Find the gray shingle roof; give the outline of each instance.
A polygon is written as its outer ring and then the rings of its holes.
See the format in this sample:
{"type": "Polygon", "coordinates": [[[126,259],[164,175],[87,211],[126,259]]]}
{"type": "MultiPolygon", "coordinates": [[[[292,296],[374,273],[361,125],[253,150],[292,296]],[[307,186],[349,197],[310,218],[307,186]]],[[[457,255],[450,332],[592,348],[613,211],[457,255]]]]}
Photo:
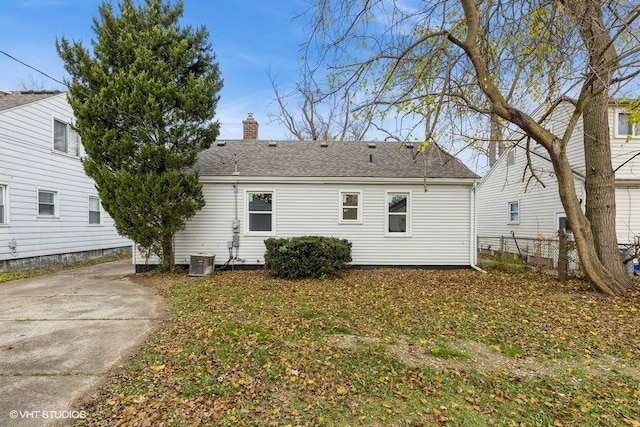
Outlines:
{"type": "Polygon", "coordinates": [[[0,91],[0,111],[16,107],[61,94],[61,91],[22,91],[4,92],[0,91]]]}
{"type": "Polygon", "coordinates": [[[480,178],[457,159],[439,148],[435,144],[431,144],[424,153],[416,155],[416,148],[409,148],[403,144],[392,142],[331,142],[324,146],[318,141],[276,141],[231,140],[219,141],[200,154],[196,167],[201,176],[232,176],[236,159],[239,176],[280,177],[369,177],[392,178],[424,178],[426,173],[426,178],[466,178],[472,179],[480,178]]]}

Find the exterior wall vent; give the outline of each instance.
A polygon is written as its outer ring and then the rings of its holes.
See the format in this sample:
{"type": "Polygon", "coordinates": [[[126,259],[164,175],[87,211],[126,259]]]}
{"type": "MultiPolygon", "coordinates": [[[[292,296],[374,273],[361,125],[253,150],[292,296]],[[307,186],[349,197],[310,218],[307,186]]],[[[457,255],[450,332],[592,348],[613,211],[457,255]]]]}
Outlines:
{"type": "Polygon", "coordinates": [[[277,145],[277,141],[269,141],[269,146],[272,147],[276,147],[277,145]]]}
{"type": "Polygon", "coordinates": [[[376,143],[374,142],[368,142],[367,144],[368,148],[376,148],[376,143]]]}
{"type": "Polygon", "coordinates": [[[410,142],[406,142],[408,143],[405,143],[405,147],[408,148],[412,148],[410,149],[414,148],[414,144],[410,142]]]}
{"type": "Polygon", "coordinates": [[[192,254],[190,257],[189,274],[191,276],[208,276],[212,275],[214,270],[215,264],[215,254],[200,253],[196,254],[192,254]]]}
{"type": "Polygon", "coordinates": [[[320,146],[323,147],[328,147],[329,143],[328,145],[328,142],[324,141],[320,143],[320,146]]]}
{"type": "Polygon", "coordinates": [[[226,142],[224,141],[217,141],[217,146],[222,147],[226,145],[226,142]]]}

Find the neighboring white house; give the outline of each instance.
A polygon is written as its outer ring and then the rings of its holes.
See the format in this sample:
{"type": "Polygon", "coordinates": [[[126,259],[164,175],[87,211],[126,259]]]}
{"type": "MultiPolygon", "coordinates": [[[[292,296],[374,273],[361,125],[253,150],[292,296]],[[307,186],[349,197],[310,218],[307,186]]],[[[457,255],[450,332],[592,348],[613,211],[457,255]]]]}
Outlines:
{"type": "MultiPolygon", "coordinates": [[[[249,117],[245,122],[244,140],[219,141],[200,155],[196,168],[200,174],[206,206],[187,222],[185,230],[175,235],[175,264],[189,264],[191,255],[201,253],[214,253],[216,265],[229,261],[231,245],[234,266],[258,266],[264,264],[264,240],[269,237],[287,237],[307,235],[319,235],[348,239],[352,244],[352,265],[389,266],[467,266],[475,264],[474,183],[479,178],[458,160],[431,144],[423,155],[410,145],[387,142],[262,141],[257,139],[257,122],[249,117]]],[[[136,250],[135,263],[142,268],[146,261],[136,250]]]]}
{"type": "MultiPolygon", "coordinates": [[[[478,237],[510,236],[549,239],[556,239],[558,230],[566,227],[566,217],[558,193],[558,187],[552,166],[544,149],[532,141],[530,156],[536,174],[544,187],[535,179],[527,168],[526,142],[522,140],[504,153],[482,180],[477,189],[477,211],[478,237]]],[[[615,171],[617,240],[621,244],[632,244],[640,232],[640,156],[640,134],[638,127],[627,124],[628,113],[623,108],[612,105],[609,110],[612,162],[615,171]]],[[[580,120],[567,147],[567,156],[573,169],[577,195],[583,202],[586,197],[584,186],[585,170],[582,120],[580,120]]],[[[562,135],[574,108],[565,102],[544,122],[555,135],[562,135]]]]}
{"type": "Polygon", "coordinates": [[[30,267],[108,253],[120,248],[131,248],[129,240],[118,235],[111,219],[102,209],[93,180],[85,175],[81,161],[82,149],[79,137],[70,126],[74,119],[72,110],[66,100],[66,94],[61,92],[0,92],[0,271],[7,269],[30,267]]]}

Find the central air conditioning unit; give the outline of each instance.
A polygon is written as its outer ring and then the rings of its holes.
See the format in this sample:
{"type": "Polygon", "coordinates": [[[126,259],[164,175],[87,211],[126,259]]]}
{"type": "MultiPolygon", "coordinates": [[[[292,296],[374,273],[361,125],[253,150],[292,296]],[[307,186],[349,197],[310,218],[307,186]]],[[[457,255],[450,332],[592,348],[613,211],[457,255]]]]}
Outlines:
{"type": "Polygon", "coordinates": [[[192,276],[208,276],[212,275],[215,267],[215,254],[199,253],[197,254],[193,254],[190,256],[189,275],[192,276]]]}

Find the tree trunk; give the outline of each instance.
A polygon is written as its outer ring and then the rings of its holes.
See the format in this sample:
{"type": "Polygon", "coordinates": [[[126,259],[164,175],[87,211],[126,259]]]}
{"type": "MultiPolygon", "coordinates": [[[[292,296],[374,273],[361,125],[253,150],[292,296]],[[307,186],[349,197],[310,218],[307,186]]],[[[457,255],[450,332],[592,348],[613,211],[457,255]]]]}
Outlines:
{"type": "Polygon", "coordinates": [[[500,128],[499,117],[496,113],[490,113],[490,130],[489,153],[488,157],[489,159],[489,167],[493,166],[503,151],[501,146],[502,144],[502,133],[500,128]]]}
{"type": "Polygon", "coordinates": [[[616,221],[615,178],[611,162],[609,127],[601,125],[608,122],[608,99],[598,93],[587,105],[583,114],[584,132],[585,164],[589,166],[586,172],[586,197],[585,214],[590,223],[594,239],[596,252],[600,260],[614,276],[621,286],[628,287],[630,283],[630,279],[624,270],[619,253],[616,231],[616,221]]]}
{"type": "Polygon", "coordinates": [[[570,165],[564,154],[558,155],[553,149],[551,157],[558,182],[560,198],[574,235],[577,250],[583,271],[593,287],[596,291],[612,296],[623,295],[627,289],[627,282],[621,282],[617,276],[601,261],[597,253],[595,240],[590,222],[582,211],[579,200],[575,191],[575,185],[570,165]]]}
{"type": "Polygon", "coordinates": [[[566,0],[565,3],[585,45],[589,54],[588,80],[582,91],[581,97],[585,100],[583,112],[585,165],[586,165],[586,198],[585,213],[590,225],[598,258],[604,264],[616,280],[611,286],[626,288],[630,285],[631,281],[624,271],[619,253],[616,232],[615,176],[612,168],[608,112],[609,102],[609,91],[613,74],[618,67],[617,54],[611,36],[603,24],[602,6],[600,0],[566,0]]]}
{"type": "Polygon", "coordinates": [[[168,271],[174,272],[175,270],[174,250],[173,245],[173,234],[169,233],[162,236],[162,248],[161,265],[168,269],[168,271]]]}

